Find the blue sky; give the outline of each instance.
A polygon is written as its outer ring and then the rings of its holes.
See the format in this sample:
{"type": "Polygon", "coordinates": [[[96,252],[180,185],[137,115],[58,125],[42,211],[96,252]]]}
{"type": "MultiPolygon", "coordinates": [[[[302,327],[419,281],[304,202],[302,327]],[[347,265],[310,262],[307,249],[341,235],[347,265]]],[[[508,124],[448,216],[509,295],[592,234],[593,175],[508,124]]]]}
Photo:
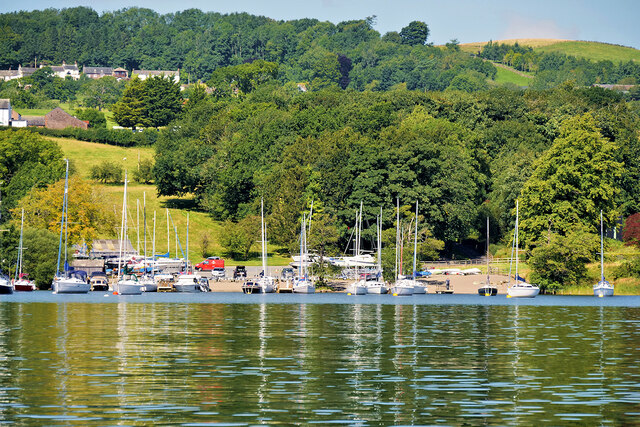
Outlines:
{"type": "Polygon", "coordinates": [[[375,29],[383,34],[389,31],[398,31],[413,20],[419,20],[427,23],[431,31],[429,41],[439,45],[456,37],[460,42],[467,42],[519,38],[554,38],[598,41],[640,48],[640,28],[637,23],[640,16],[640,1],[636,0],[526,0],[357,0],[235,0],[231,1],[209,0],[139,0],[135,1],[121,0],[84,1],[80,0],[29,0],[6,1],[0,3],[0,12],[53,8],[88,6],[100,12],[136,6],[150,8],[162,14],[192,8],[223,13],[244,12],[284,20],[308,17],[335,23],[377,15],[375,29]]]}

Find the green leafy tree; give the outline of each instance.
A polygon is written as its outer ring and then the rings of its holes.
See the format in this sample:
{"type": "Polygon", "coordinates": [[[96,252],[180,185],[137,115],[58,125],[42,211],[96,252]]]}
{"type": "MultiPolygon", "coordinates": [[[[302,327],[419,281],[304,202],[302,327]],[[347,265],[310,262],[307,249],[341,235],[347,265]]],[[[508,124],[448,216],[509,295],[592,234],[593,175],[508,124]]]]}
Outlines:
{"type": "Polygon", "coordinates": [[[154,76],[145,80],[143,85],[144,117],[148,126],[158,127],[167,125],[178,115],[182,108],[182,98],[179,85],[169,78],[162,76],[154,76]]]}
{"type": "Polygon", "coordinates": [[[121,126],[134,128],[148,125],[147,114],[147,104],[145,98],[145,91],[144,82],[135,75],[129,82],[123,93],[122,97],[113,107],[114,120],[121,126]]]}
{"type": "Polygon", "coordinates": [[[521,240],[527,244],[538,240],[550,230],[565,236],[572,230],[585,228],[595,232],[597,227],[599,211],[603,210],[610,223],[617,215],[615,208],[619,190],[614,181],[621,175],[623,165],[615,160],[616,145],[602,136],[593,118],[589,113],[568,119],[562,123],[559,136],[548,151],[534,163],[534,172],[522,188],[520,207],[521,229],[521,240]]]}
{"type": "Polygon", "coordinates": [[[424,45],[428,39],[429,33],[429,29],[426,23],[419,21],[412,21],[409,25],[403,28],[400,32],[400,36],[403,44],[407,44],[412,46],[417,45],[424,45]]]}
{"type": "Polygon", "coordinates": [[[116,103],[122,94],[124,83],[118,82],[116,78],[111,76],[107,76],[99,79],[91,79],[85,83],[84,88],[81,90],[83,97],[82,103],[88,107],[97,108],[100,112],[103,108],[107,108],[116,103]]]}
{"type": "MultiPolygon", "coordinates": [[[[23,271],[29,274],[29,278],[34,281],[39,289],[50,289],[52,280],[57,268],[56,264],[59,240],[58,234],[44,229],[25,228],[24,233],[23,244],[25,248],[23,258],[23,271]]],[[[71,248],[69,248],[68,259],[71,259],[71,248]]]]}
{"type": "Polygon", "coordinates": [[[550,292],[555,292],[567,286],[579,284],[580,280],[586,277],[587,273],[586,264],[593,261],[599,251],[599,237],[581,230],[570,231],[566,236],[558,234],[552,234],[544,241],[539,243],[528,260],[528,264],[532,271],[530,280],[539,285],[541,289],[550,292]]]}
{"type": "Polygon", "coordinates": [[[248,259],[253,244],[259,239],[261,222],[260,217],[254,216],[248,216],[237,223],[226,221],[222,229],[222,233],[219,237],[220,244],[232,258],[244,260],[248,259]]]}
{"type": "Polygon", "coordinates": [[[106,128],[106,119],[104,113],[92,108],[82,109],[75,109],[75,115],[78,119],[83,120],[89,121],[90,127],[95,128],[106,128]]]}
{"type": "Polygon", "coordinates": [[[90,177],[95,180],[105,183],[119,183],[123,181],[123,167],[116,162],[105,160],[93,168],[90,173],[90,177]]]}
{"type": "Polygon", "coordinates": [[[153,180],[153,171],[154,163],[152,159],[143,159],[138,163],[138,168],[134,171],[133,176],[135,181],[139,183],[150,184],[153,180]]]}

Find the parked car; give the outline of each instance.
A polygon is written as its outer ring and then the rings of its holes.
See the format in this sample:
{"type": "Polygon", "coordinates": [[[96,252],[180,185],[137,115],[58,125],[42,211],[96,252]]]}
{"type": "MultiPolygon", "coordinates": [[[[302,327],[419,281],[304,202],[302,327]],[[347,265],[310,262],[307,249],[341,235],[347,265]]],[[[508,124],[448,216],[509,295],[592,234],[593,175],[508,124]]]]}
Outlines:
{"type": "Polygon", "coordinates": [[[293,268],[286,267],[282,269],[281,276],[281,277],[283,280],[292,279],[294,276],[294,272],[293,268]]]}
{"type": "Polygon", "coordinates": [[[223,267],[215,267],[212,271],[212,279],[217,280],[224,280],[225,278],[225,268],[223,267]]]}
{"type": "Polygon", "coordinates": [[[247,274],[245,266],[236,266],[234,270],[233,275],[234,280],[247,277],[247,274]]]}
{"type": "Polygon", "coordinates": [[[213,256],[206,259],[195,265],[194,268],[198,271],[211,271],[217,268],[224,268],[225,265],[224,260],[217,256],[213,256]]]}

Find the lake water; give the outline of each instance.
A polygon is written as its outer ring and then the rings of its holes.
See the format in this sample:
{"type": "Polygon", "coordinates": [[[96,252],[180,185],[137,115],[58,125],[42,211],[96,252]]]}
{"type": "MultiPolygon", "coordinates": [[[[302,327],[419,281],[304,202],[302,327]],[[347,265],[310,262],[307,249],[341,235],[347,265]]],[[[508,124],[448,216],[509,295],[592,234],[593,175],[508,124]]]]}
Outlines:
{"type": "Polygon", "coordinates": [[[432,295],[404,298],[385,296],[350,297],[343,294],[294,295],[251,295],[214,293],[190,295],[158,294],[124,297],[98,293],[74,296],[38,292],[2,296],[0,303],[0,424],[126,425],[175,424],[189,425],[306,424],[404,425],[415,424],[520,424],[524,425],[609,424],[637,424],[640,420],[640,297],[540,297],[528,300],[456,295],[432,295]]]}

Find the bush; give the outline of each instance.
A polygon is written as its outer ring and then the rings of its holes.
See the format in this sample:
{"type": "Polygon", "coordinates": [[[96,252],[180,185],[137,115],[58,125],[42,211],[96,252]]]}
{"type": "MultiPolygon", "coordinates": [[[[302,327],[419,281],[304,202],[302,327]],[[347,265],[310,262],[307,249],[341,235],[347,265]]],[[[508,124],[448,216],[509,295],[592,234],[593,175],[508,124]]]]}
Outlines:
{"type": "Polygon", "coordinates": [[[104,183],[117,183],[122,182],[123,170],[122,166],[116,163],[108,161],[104,161],[91,171],[90,178],[100,181],[104,183]]]}
{"type": "Polygon", "coordinates": [[[89,108],[84,109],[78,108],[75,112],[76,117],[81,120],[89,121],[89,126],[92,128],[102,128],[106,129],[106,119],[104,113],[99,111],[95,109],[89,108]]]}
{"type": "Polygon", "coordinates": [[[640,246],[640,213],[636,213],[629,216],[625,221],[623,233],[623,240],[626,244],[640,246]]]}
{"type": "MultiPolygon", "coordinates": [[[[156,143],[158,136],[158,131],[154,129],[147,129],[142,132],[133,132],[128,129],[116,129],[96,128],[82,129],[78,128],[52,129],[32,127],[28,127],[27,130],[47,136],[73,138],[78,140],[125,147],[138,146],[148,146],[156,143]]],[[[10,127],[6,129],[16,130],[19,129],[10,127]]]]}
{"type": "Polygon", "coordinates": [[[631,277],[640,278],[640,256],[635,256],[628,260],[623,261],[621,265],[617,266],[613,271],[613,275],[614,279],[631,277]]]}
{"type": "Polygon", "coordinates": [[[139,162],[138,169],[134,173],[134,180],[139,183],[150,184],[153,180],[153,168],[154,164],[153,160],[149,159],[144,159],[139,162]]]}

